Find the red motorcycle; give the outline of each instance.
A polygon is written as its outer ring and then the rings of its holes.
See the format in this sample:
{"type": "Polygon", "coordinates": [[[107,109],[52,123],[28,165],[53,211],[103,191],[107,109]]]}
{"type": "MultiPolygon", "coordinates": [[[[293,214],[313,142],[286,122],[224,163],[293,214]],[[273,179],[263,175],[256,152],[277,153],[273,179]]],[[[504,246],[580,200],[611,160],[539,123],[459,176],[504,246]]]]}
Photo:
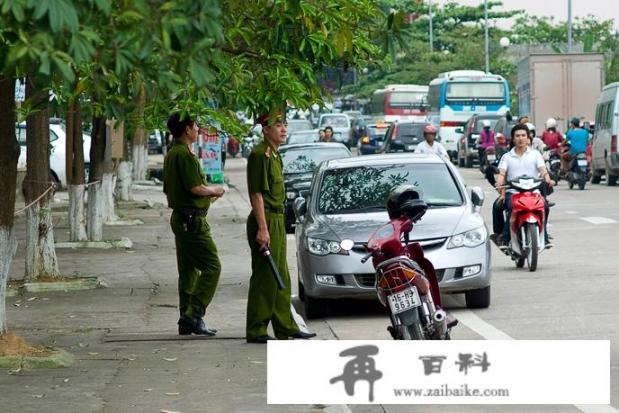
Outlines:
{"type": "Polygon", "coordinates": [[[457,324],[457,320],[448,315],[441,307],[441,300],[438,281],[435,270],[431,262],[425,258],[422,247],[416,242],[410,242],[409,236],[414,224],[424,215],[428,207],[412,187],[396,189],[390,196],[388,207],[390,222],[378,229],[370,238],[367,245],[368,253],[361,261],[365,262],[371,257],[376,273],[376,287],[379,300],[389,311],[392,326],[387,328],[395,340],[443,340],[450,339],[450,330],[457,324]]]}
{"type": "Polygon", "coordinates": [[[503,251],[515,261],[518,268],[523,267],[526,260],[529,271],[535,271],[537,267],[538,256],[545,248],[545,202],[540,190],[543,180],[526,176],[521,176],[507,183],[505,187],[518,191],[512,195],[512,211],[509,224],[510,232],[510,245],[503,251]]]}

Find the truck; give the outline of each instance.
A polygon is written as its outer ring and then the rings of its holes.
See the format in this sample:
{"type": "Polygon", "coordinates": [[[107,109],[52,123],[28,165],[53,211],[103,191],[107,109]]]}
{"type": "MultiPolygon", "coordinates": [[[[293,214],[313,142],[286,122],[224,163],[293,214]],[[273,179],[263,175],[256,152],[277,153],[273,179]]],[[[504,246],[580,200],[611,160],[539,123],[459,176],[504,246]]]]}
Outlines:
{"type": "Polygon", "coordinates": [[[571,53],[567,54],[531,54],[519,62],[517,87],[518,97],[518,111],[520,116],[527,115],[538,131],[542,131],[545,127],[546,120],[551,117],[556,119],[560,130],[564,132],[568,129],[570,119],[574,117],[590,122],[594,122],[597,101],[605,82],[604,61],[604,55],[597,53],[571,53]]]}

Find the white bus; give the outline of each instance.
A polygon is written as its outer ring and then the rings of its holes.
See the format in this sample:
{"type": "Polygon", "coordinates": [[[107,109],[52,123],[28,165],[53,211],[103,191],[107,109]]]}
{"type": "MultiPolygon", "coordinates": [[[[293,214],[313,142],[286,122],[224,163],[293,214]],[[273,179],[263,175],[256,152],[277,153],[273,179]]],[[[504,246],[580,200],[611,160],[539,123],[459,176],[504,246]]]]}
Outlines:
{"type": "Polygon", "coordinates": [[[462,70],[442,73],[429,84],[428,102],[430,106],[430,115],[438,115],[440,119],[439,128],[440,141],[454,160],[457,156],[457,145],[461,134],[457,133],[456,129],[463,127],[468,119],[474,114],[496,114],[503,115],[508,111],[510,106],[509,89],[507,81],[501,76],[473,70],[462,70]]]}

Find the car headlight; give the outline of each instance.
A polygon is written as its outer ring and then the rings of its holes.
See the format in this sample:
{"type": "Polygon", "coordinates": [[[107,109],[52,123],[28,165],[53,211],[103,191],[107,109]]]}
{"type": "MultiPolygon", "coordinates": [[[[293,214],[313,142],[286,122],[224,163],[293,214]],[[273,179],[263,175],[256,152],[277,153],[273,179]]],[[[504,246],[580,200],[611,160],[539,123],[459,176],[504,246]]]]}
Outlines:
{"type": "Polygon", "coordinates": [[[289,200],[293,200],[297,197],[297,193],[293,191],[290,191],[286,192],[286,198],[289,200]]]}
{"type": "Polygon", "coordinates": [[[312,254],[316,255],[323,256],[330,254],[335,254],[348,255],[348,251],[342,249],[339,242],[320,239],[317,238],[307,237],[306,243],[308,251],[312,254]]]}
{"type": "Polygon", "coordinates": [[[447,246],[448,249],[454,248],[465,247],[476,247],[484,243],[486,240],[487,235],[485,227],[481,227],[459,234],[452,236],[447,246]]]}

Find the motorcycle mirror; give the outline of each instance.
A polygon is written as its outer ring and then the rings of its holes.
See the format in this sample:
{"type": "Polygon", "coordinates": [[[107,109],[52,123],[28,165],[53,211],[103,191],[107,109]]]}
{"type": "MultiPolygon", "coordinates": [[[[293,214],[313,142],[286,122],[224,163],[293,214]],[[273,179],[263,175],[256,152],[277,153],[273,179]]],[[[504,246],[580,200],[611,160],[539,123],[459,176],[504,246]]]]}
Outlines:
{"type": "Polygon", "coordinates": [[[345,239],[341,241],[340,246],[342,250],[347,251],[351,251],[354,245],[354,241],[350,239],[345,239]]]}

